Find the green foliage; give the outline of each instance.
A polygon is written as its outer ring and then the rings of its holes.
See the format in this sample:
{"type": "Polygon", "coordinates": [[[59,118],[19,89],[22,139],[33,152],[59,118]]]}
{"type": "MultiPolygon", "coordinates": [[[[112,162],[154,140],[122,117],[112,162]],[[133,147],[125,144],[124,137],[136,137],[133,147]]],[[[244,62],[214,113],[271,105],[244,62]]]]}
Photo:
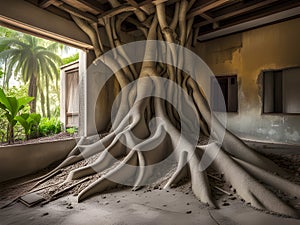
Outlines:
{"type": "Polygon", "coordinates": [[[21,124],[24,129],[26,136],[29,135],[30,129],[33,121],[30,117],[29,115],[31,115],[27,113],[25,114],[21,114],[20,116],[16,116],[16,120],[21,124]]]}
{"type": "MultiPolygon", "coordinates": [[[[30,82],[33,87],[37,88],[40,93],[46,88],[46,94],[47,106],[49,106],[49,96],[48,96],[50,81],[57,80],[59,79],[59,73],[58,66],[62,63],[61,59],[54,51],[55,47],[55,43],[50,42],[27,34],[22,34],[21,36],[12,38],[8,37],[0,38],[0,60],[5,60],[7,63],[7,67],[5,76],[5,80],[6,86],[13,75],[16,77],[20,75],[22,79],[25,83],[30,82]]],[[[37,93],[33,91],[35,89],[31,87],[28,91],[29,95],[36,98],[37,93]]],[[[34,112],[36,110],[35,107],[31,110],[34,112]]]]}
{"type": "Polygon", "coordinates": [[[59,133],[61,132],[61,126],[59,118],[55,118],[53,117],[49,119],[45,117],[46,118],[42,118],[39,125],[39,134],[42,136],[47,136],[59,133]]]}
{"type": "Polygon", "coordinates": [[[39,125],[41,119],[41,115],[39,114],[34,113],[28,114],[29,113],[25,113],[18,116],[16,116],[16,120],[21,124],[24,129],[25,133],[27,139],[29,139],[31,133],[33,132],[37,132],[37,129],[39,125]]]}
{"type": "Polygon", "coordinates": [[[21,85],[17,87],[15,86],[10,87],[9,89],[5,90],[7,96],[15,96],[17,98],[24,97],[22,96],[27,96],[28,92],[27,94],[28,86],[30,85],[26,84],[25,85],[21,85]]]}
{"type": "Polygon", "coordinates": [[[75,127],[70,127],[72,128],[68,128],[67,127],[66,132],[72,135],[76,133],[77,133],[77,128],[75,127]]]}
{"type": "Polygon", "coordinates": [[[3,77],[4,73],[1,67],[0,69],[0,79],[3,77]]]}
{"type": "Polygon", "coordinates": [[[15,77],[18,73],[22,74],[23,82],[28,82],[32,76],[35,76],[41,80],[42,76],[48,76],[52,80],[54,75],[58,78],[58,67],[61,63],[61,58],[52,51],[47,49],[47,42],[42,39],[38,38],[25,34],[20,38],[0,38],[0,49],[3,49],[0,54],[0,59],[8,59],[8,65],[7,74],[8,80],[14,73],[15,77]]]}
{"type": "MultiPolygon", "coordinates": [[[[38,112],[42,113],[42,115],[47,117],[60,115],[55,112],[59,110],[59,92],[60,94],[59,85],[59,66],[63,64],[59,56],[64,55],[69,55],[74,53],[75,49],[59,43],[35,37],[0,26],[0,78],[1,86],[5,87],[7,92],[10,79],[21,81],[27,83],[33,76],[37,77],[36,84],[38,91],[36,97],[34,92],[29,95],[35,97],[34,101],[37,101],[38,112]],[[1,69],[2,67],[3,74],[1,74],[1,69]]],[[[78,53],[64,59],[64,64],[77,60],[79,57],[78,53]]],[[[26,94],[28,93],[29,85],[27,85],[26,94]]],[[[13,93],[12,96],[16,96],[13,93]]]]}
{"type": "Polygon", "coordinates": [[[30,116],[33,120],[33,121],[30,131],[30,138],[35,138],[39,137],[39,126],[41,119],[41,115],[36,113],[31,113],[30,116]]]}
{"type": "Polygon", "coordinates": [[[78,60],[79,58],[79,53],[77,53],[75,54],[70,56],[62,59],[63,66],[64,65],[65,65],[78,60]]]}
{"type": "Polygon", "coordinates": [[[31,97],[22,97],[18,98],[14,97],[9,97],[4,93],[3,89],[0,88],[0,108],[4,111],[4,115],[8,122],[9,130],[8,142],[10,143],[14,141],[14,126],[15,126],[17,122],[16,117],[19,112],[35,98],[31,97]]]}
{"type": "Polygon", "coordinates": [[[14,97],[7,97],[2,88],[0,88],[0,108],[6,111],[5,116],[7,117],[8,121],[12,121],[16,116],[19,111],[23,109],[26,105],[34,99],[33,97],[22,97],[18,98],[14,97]]]}
{"type": "Polygon", "coordinates": [[[16,37],[21,35],[23,34],[19,32],[5,27],[0,26],[0,37],[16,37]]]}
{"type": "MultiPolygon", "coordinates": [[[[27,96],[27,94],[28,84],[24,85],[22,85],[18,87],[14,86],[13,86],[6,90],[5,91],[6,96],[13,96],[17,98],[21,98],[22,97],[27,96]]],[[[30,111],[30,107],[28,103],[22,110],[22,113],[29,113],[30,111]]]]}
{"type": "Polygon", "coordinates": [[[8,123],[6,119],[5,120],[5,115],[3,114],[5,114],[3,110],[0,110],[0,119],[1,123],[0,124],[0,128],[1,142],[4,142],[7,138],[7,131],[8,123]]]}

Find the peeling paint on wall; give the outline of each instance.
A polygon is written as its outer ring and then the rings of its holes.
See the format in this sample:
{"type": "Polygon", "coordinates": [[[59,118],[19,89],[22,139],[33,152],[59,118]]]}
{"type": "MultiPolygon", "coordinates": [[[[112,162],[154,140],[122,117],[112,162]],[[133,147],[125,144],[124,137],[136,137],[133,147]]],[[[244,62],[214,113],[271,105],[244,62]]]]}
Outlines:
{"type": "Polygon", "coordinates": [[[262,71],[276,69],[282,69],[291,67],[300,66],[300,34],[299,30],[300,24],[300,18],[294,19],[244,32],[197,44],[195,51],[209,66],[216,75],[233,74],[237,74],[238,78],[238,100],[239,104],[238,109],[238,113],[228,113],[228,128],[239,136],[243,138],[274,142],[293,143],[300,144],[300,115],[282,114],[262,114],[263,97],[262,76],[262,71]]]}

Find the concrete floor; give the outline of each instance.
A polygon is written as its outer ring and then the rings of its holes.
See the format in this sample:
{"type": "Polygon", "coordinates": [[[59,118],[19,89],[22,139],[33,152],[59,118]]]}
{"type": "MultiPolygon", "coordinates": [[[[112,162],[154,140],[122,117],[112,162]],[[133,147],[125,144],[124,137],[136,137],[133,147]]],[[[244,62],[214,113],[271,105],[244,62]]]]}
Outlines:
{"type": "MultiPolygon", "coordinates": [[[[156,224],[163,225],[197,225],[201,224],[206,225],[273,225],[300,225],[300,220],[293,219],[275,216],[267,213],[255,210],[238,200],[232,200],[226,196],[222,196],[219,200],[219,206],[226,200],[229,206],[221,206],[220,209],[209,209],[197,200],[194,196],[191,191],[182,191],[175,189],[168,191],[158,189],[150,191],[143,189],[136,192],[124,189],[120,191],[100,195],[89,199],[81,203],[77,203],[77,196],[70,195],[51,202],[42,207],[40,206],[29,208],[19,202],[5,209],[0,209],[0,225],[29,225],[57,224],[68,225],[90,224],[105,225],[152,225],[156,224]]],[[[292,147],[283,149],[282,146],[265,145],[255,146],[265,152],[267,151],[280,153],[299,153],[300,149],[292,147]]],[[[1,206],[5,202],[0,202],[1,206]]]]}
{"type": "Polygon", "coordinates": [[[135,192],[128,190],[122,190],[118,192],[105,194],[88,199],[82,203],[77,203],[76,196],[67,196],[52,202],[46,205],[29,208],[19,202],[10,207],[0,210],[0,225],[14,224],[19,225],[41,225],[46,224],[79,225],[83,224],[112,225],[151,225],[155,224],[164,225],[200,225],[198,224],[211,225],[221,224],[224,225],[233,225],[237,224],[244,225],[273,225],[277,224],[288,225],[293,225],[300,224],[300,220],[280,217],[264,213],[253,209],[247,206],[238,200],[232,200],[226,199],[230,206],[223,206],[219,209],[209,209],[199,202],[190,191],[185,193],[175,190],[166,191],[157,189],[150,192],[146,192],[142,190],[135,192]]]}

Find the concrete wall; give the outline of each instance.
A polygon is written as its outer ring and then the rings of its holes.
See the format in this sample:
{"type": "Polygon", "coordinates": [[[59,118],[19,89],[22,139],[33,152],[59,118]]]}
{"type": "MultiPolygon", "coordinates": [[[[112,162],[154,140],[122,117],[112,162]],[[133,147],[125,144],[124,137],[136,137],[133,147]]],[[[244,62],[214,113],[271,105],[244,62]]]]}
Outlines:
{"type": "MultiPolygon", "coordinates": [[[[262,114],[262,71],[273,69],[281,69],[300,66],[300,34],[299,30],[300,24],[300,18],[296,18],[291,20],[259,28],[241,33],[204,42],[198,43],[195,50],[208,65],[216,75],[226,75],[237,74],[239,87],[238,96],[239,100],[238,113],[228,113],[228,128],[242,138],[251,139],[274,142],[293,143],[300,143],[300,115],[274,114],[262,114]]],[[[297,96],[299,102],[299,94],[297,96]]]]}
{"type": "Polygon", "coordinates": [[[75,139],[69,139],[67,140],[62,140],[40,143],[22,145],[4,146],[0,147],[0,182],[11,179],[27,175],[45,168],[51,164],[60,160],[64,159],[76,144],[75,139]]]}

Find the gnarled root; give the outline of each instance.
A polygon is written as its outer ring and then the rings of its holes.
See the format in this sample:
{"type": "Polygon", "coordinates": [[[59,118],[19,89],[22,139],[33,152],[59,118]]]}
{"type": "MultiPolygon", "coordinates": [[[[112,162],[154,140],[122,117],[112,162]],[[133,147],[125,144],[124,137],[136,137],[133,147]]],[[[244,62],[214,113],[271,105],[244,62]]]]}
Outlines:
{"type": "MultiPolygon", "coordinates": [[[[260,209],[271,211],[276,213],[281,214],[287,215],[292,217],[299,218],[299,214],[296,210],[280,199],[272,192],[260,183],[257,179],[264,179],[261,181],[274,185],[274,187],[278,188],[296,196],[300,196],[299,186],[292,184],[288,181],[274,175],[269,174],[269,179],[267,176],[267,172],[258,167],[252,165],[248,163],[241,160],[237,160],[230,156],[224,151],[220,149],[212,165],[216,169],[222,172],[227,182],[231,184],[236,191],[239,196],[254,207],[260,209]],[[281,184],[278,183],[280,180],[281,184]],[[285,187],[286,184],[288,188],[285,187]]],[[[204,148],[207,153],[210,154],[220,147],[216,143],[212,143],[204,148]]]]}
{"type": "MultiPolygon", "coordinates": [[[[90,145],[80,145],[82,149],[79,153],[76,149],[58,168],[62,168],[85,157],[89,157],[97,153],[101,154],[95,161],[88,165],[72,170],[66,179],[65,184],[72,180],[90,176],[96,173],[100,173],[100,177],[82,190],[77,197],[79,202],[96,194],[118,187],[119,185],[128,186],[132,186],[133,190],[137,190],[148,184],[152,183],[160,179],[156,175],[155,165],[161,163],[160,170],[164,167],[169,171],[174,167],[174,162],[177,162],[177,167],[164,186],[164,188],[170,188],[176,185],[185,177],[190,177],[191,181],[192,190],[195,195],[201,202],[205,203],[214,208],[219,208],[212,195],[210,182],[207,177],[206,168],[203,168],[202,161],[206,159],[211,159],[212,163],[210,167],[223,174],[226,182],[234,188],[239,196],[254,207],[259,209],[266,210],[292,217],[298,218],[299,216],[296,210],[282,200],[261,183],[271,186],[284,192],[290,195],[300,197],[300,190],[299,186],[269,172],[259,166],[264,158],[257,153],[254,155],[260,159],[258,165],[250,163],[230,154],[221,147],[215,142],[195,148],[177,129],[168,119],[164,112],[163,104],[155,103],[158,109],[156,113],[158,117],[147,126],[145,116],[136,115],[137,111],[131,111],[126,119],[131,118],[129,122],[120,122],[122,123],[115,129],[119,131],[108,135],[102,139],[90,145]],[[171,158],[168,162],[164,160],[171,158]]],[[[40,180],[35,186],[44,182],[52,173],[40,180]]]]}

